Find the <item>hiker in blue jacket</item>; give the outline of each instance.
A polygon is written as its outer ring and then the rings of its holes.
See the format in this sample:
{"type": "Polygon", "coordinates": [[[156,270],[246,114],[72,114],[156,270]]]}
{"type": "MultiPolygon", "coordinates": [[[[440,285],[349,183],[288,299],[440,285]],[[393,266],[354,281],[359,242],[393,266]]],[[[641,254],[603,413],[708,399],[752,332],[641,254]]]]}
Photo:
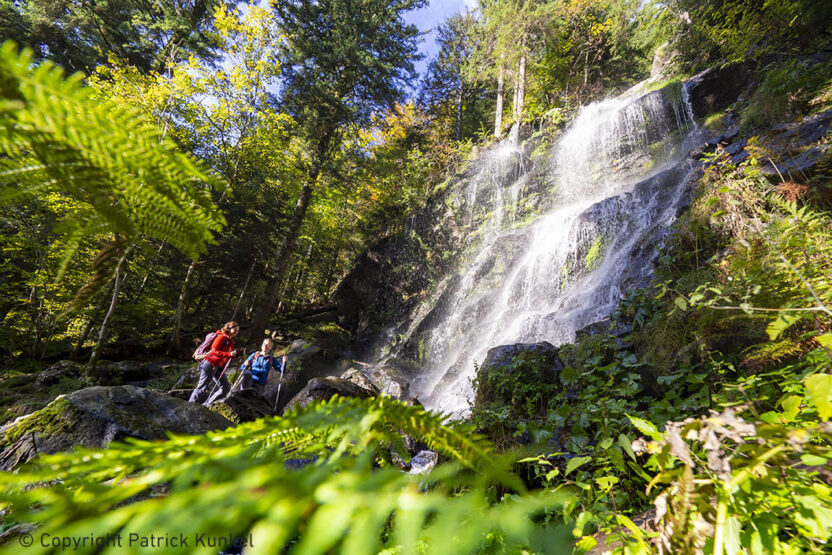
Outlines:
{"type": "Polygon", "coordinates": [[[262,341],[261,350],[251,354],[241,366],[241,371],[244,371],[241,386],[242,389],[257,389],[262,395],[268,379],[269,371],[273,368],[282,372],[286,361],[286,357],[282,357],[282,363],[278,364],[274,357],[270,354],[273,347],[273,342],[269,337],[262,341]]]}

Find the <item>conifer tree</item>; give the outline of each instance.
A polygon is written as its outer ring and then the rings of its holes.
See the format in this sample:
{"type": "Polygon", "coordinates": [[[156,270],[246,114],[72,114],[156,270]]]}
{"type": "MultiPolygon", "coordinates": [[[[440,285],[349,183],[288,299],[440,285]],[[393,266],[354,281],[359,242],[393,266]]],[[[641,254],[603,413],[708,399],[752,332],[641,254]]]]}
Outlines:
{"type": "Polygon", "coordinates": [[[323,172],[334,172],[332,155],[342,133],[350,124],[366,124],[375,110],[392,106],[401,99],[408,78],[414,76],[413,62],[417,57],[418,28],[404,22],[402,16],[405,12],[424,5],[426,0],[323,0],[313,3],[300,0],[285,0],[274,5],[278,22],[287,38],[281,53],[281,67],[284,83],[279,100],[283,110],[294,117],[308,144],[305,177],[282,242],[275,256],[264,299],[253,318],[250,332],[253,338],[262,332],[276,305],[287,264],[297,242],[312,195],[323,172]]]}

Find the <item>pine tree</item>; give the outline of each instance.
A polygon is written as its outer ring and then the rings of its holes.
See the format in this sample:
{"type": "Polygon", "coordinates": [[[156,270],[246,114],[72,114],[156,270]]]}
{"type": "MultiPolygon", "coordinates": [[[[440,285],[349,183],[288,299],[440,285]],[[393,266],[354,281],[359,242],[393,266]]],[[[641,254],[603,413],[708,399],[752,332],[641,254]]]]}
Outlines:
{"type": "Polygon", "coordinates": [[[281,54],[281,69],[285,81],[280,99],[283,110],[294,117],[309,146],[305,171],[306,179],[300,191],[283,240],[275,257],[266,290],[266,298],[253,318],[251,332],[253,338],[262,332],[276,305],[288,262],[297,242],[312,195],[323,172],[333,172],[333,153],[345,128],[352,124],[367,124],[374,111],[391,106],[401,98],[408,78],[413,77],[419,31],[415,26],[406,24],[402,17],[403,13],[424,5],[427,0],[323,0],[313,3],[300,0],[287,0],[274,5],[278,22],[287,38],[281,54]]]}

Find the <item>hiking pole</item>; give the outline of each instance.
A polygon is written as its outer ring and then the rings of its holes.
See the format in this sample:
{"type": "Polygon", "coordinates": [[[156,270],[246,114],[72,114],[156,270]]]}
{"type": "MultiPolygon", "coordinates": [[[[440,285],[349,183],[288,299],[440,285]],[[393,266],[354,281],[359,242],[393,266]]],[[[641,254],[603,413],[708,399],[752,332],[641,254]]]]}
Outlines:
{"type": "Polygon", "coordinates": [[[214,379],[214,386],[207,399],[211,399],[213,395],[216,390],[220,385],[220,381],[225,373],[232,360],[233,359],[229,358],[224,367],[221,373],[218,377],[214,379]]]}
{"type": "Polygon", "coordinates": [[[287,358],[284,354],[281,364],[281,369],[280,378],[274,404],[273,412],[276,412],[279,395],[283,379],[283,375],[287,358]]]}

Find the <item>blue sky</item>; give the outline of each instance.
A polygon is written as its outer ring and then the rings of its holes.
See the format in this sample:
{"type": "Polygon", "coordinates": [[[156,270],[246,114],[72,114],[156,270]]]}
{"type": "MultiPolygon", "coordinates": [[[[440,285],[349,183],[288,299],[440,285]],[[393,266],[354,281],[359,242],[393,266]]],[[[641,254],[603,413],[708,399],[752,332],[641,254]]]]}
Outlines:
{"type": "Polygon", "coordinates": [[[474,9],[477,5],[477,0],[430,0],[429,6],[408,13],[405,19],[409,22],[415,24],[424,32],[429,32],[423,38],[420,48],[421,52],[426,55],[424,59],[416,63],[416,69],[422,77],[429,61],[437,52],[435,28],[452,15],[462,13],[468,9],[474,9]]]}

